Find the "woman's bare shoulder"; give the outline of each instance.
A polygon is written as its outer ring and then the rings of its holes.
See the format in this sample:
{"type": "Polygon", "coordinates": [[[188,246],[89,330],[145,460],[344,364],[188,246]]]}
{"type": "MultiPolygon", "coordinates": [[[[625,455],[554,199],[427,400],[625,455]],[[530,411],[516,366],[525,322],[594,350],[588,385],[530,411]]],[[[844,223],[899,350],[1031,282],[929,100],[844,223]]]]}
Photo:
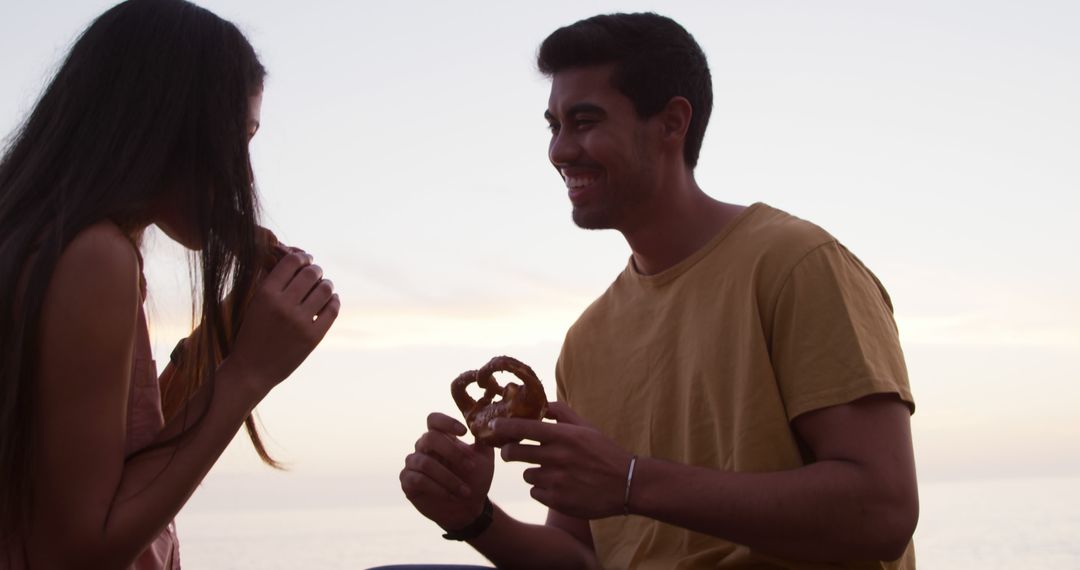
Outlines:
{"type": "MultiPolygon", "coordinates": [[[[75,236],[61,254],[50,281],[48,297],[50,304],[70,299],[81,304],[90,301],[100,310],[114,310],[120,307],[134,306],[139,301],[139,256],[132,241],[112,221],[102,221],[88,227],[75,236]]],[[[94,306],[84,306],[84,310],[94,311],[94,306]]]]}
{"type": "Polygon", "coordinates": [[[131,239],[112,221],[104,220],[96,223],[79,232],[71,241],[65,249],[61,257],[61,262],[102,264],[103,268],[126,269],[138,270],[138,255],[131,239]]]}

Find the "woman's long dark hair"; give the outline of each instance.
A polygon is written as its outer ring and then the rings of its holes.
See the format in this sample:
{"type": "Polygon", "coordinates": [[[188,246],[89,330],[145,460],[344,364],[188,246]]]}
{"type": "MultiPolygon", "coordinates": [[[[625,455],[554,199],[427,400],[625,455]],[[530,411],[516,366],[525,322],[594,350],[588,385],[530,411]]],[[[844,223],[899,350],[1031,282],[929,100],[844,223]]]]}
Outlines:
{"type": "MultiPolygon", "coordinates": [[[[233,303],[227,315],[223,300],[228,289],[237,299],[249,299],[259,267],[258,209],[248,151],[250,98],[260,92],[265,72],[250,44],[234,25],[184,0],[129,0],[100,15],[82,34],[23,125],[13,135],[0,161],[0,537],[27,524],[33,494],[34,386],[40,354],[39,322],[44,295],[60,254],[76,235],[97,221],[112,220],[137,243],[150,219],[150,206],[165,193],[176,193],[206,245],[198,254],[197,270],[202,282],[201,301],[196,294],[194,314],[201,314],[201,335],[187,353],[191,370],[167,388],[184,399],[213,374],[218,359],[227,355],[245,304],[233,303]]],[[[273,466],[249,416],[246,427],[261,457],[273,466]]]]}

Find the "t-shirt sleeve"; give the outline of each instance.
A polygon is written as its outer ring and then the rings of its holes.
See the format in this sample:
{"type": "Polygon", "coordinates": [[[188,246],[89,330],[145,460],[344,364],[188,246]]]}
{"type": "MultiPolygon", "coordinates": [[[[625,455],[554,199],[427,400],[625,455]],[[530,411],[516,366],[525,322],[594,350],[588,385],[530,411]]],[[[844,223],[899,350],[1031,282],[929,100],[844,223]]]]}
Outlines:
{"type": "Polygon", "coordinates": [[[850,402],[868,395],[884,393],[894,393],[914,411],[914,405],[890,299],[878,280],[858,259],[839,243],[833,241],[813,249],[793,267],[776,300],[770,344],[771,359],[789,420],[809,411],[850,402]]]}
{"type": "Polygon", "coordinates": [[[567,396],[565,386],[566,369],[569,357],[567,347],[568,341],[564,340],[555,368],[556,386],[556,399],[560,402],[567,402],[567,396]]]}

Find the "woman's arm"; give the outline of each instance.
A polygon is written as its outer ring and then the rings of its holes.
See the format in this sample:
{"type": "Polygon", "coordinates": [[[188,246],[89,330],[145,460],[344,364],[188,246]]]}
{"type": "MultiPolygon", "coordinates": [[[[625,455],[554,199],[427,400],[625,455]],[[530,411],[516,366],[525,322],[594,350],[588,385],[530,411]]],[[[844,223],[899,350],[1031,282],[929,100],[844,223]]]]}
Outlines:
{"type": "MultiPolygon", "coordinates": [[[[321,339],[336,316],[339,301],[320,284],[321,271],[311,269],[310,257],[299,254],[287,257],[260,285],[231,357],[221,364],[214,379],[213,398],[206,386],[193,397],[191,418],[205,408],[203,419],[180,444],[142,454],[125,463],[124,444],[133,347],[139,302],[138,263],[129,241],[113,226],[101,223],[77,236],[60,258],[47,292],[43,309],[37,392],[34,514],[28,539],[31,565],[42,567],[89,568],[123,567],[130,563],[178,512],[259,400],[298,365],[321,339]]],[[[181,431],[180,413],[160,437],[181,431]]]]}

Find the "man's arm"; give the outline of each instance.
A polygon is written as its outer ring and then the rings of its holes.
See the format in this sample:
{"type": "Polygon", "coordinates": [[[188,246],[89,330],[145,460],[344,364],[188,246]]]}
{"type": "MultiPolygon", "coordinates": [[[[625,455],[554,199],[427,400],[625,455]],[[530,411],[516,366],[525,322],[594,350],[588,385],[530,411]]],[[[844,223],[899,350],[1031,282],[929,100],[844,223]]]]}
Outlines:
{"type": "Polygon", "coordinates": [[[549,509],[545,524],[550,527],[559,529],[573,537],[580,543],[586,546],[590,552],[595,552],[595,548],[588,520],[570,516],[555,510],[549,509]]]}
{"type": "Polygon", "coordinates": [[[588,522],[564,516],[569,520],[553,523],[550,512],[546,525],[527,524],[514,519],[496,506],[492,524],[485,532],[469,543],[500,568],[548,570],[552,568],[581,569],[599,568],[590,544],[583,544],[566,525],[569,521],[577,521],[578,533],[583,522],[588,532],[588,522]]]}
{"type": "Polygon", "coordinates": [[[877,396],[804,414],[793,422],[794,429],[814,454],[813,462],[795,470],[767,473],[731,473],[679,465],[651,459],[639,459],[629,506],[633,512],[696,531],[707,533],[786,558],[823,561],[850,560],[892,560],[901,557],[914,531],[919,510],[907,407],[893,397],[877,396]]]}
{"type": "MultiPolygon", "coordinates": [[[[718,537],[785,558],[813,561],[862,560],[888,560],[900,557],[909,542],[917,520],[918,506],[908,407],[892,395],[878,395],[804,414],[793,421],[793,428],[813,455],[809,464],[792,470],[764,473],[737,473],[684,465],[643,457],[637,460],[628,506],[632,513],[718,537]]],[[[503,459],[537,464],[525,472],[525,480],[534,485],[532,495],[550,508],[585,519],[621,514],[630,454],[560,404],[555,409],[559,424],[543,424],[518,420],[497,420],[495,429],[498,437],[521,437],[541,442],[539,446],[513,444],[503,447],[503,459]]]]}

